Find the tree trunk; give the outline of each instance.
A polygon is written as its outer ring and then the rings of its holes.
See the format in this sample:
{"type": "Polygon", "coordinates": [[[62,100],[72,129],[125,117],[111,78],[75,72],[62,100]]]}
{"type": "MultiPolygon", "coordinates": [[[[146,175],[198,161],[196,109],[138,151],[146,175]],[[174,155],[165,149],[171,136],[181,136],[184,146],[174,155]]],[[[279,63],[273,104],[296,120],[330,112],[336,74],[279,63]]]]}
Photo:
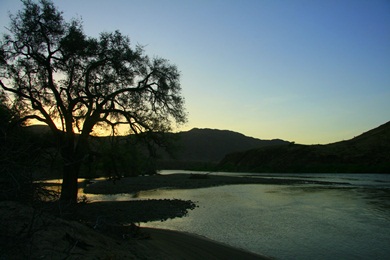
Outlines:
{"type": "Polygon", "coordinates": [[[67,132],[65,138],[65,145],[62,150],[62,156],[64,160],[63,179],[60,199],[62,203],[63,202],[73,204],[77,204],[78,186],[78,179],[79,173],[84,157],[88,152],[88,142],[87,138],[82,135],[76,138],[73,132],[67,132]]]}
{"type": "Polygon", "coordinates": [[[64,165],[63,174],[63,180],[62,184],[60,200],[64,202],[72,204],[76,204],[77,202],[78,188],[78,176],[80,168],[80,163],[78,162],[66,162],[68,163],[64,165]]]}

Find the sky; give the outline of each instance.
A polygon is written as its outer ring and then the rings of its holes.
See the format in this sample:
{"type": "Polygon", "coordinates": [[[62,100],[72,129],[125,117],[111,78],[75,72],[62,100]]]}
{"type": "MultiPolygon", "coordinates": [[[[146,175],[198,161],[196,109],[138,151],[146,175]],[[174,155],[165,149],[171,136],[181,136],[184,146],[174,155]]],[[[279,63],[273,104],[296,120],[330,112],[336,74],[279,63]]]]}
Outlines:
{"type": "MultiPolygon", "coordinates": [[[[130,37],[133,46],[139,44],[145,46],[145,53],[151,56],[166,58],[181,70],[181,84],[189,121],[177,131],[185,131],[195,127],[230,130],[261,139],[273,139],[278,138],[303,144],[323,144],[350,139],[390,120],[390,0],[381,0],[203,0],[53,0],[54,4],[64,12],[65,19],[82,18],[85,33],[96,38],[102,32],[110,32],[117,30],[130,37]]],[[[4,33],[9,22],[8,12],[15,13],[23,5],[17,0],[0,0],[0,32],[4,33]]]]}

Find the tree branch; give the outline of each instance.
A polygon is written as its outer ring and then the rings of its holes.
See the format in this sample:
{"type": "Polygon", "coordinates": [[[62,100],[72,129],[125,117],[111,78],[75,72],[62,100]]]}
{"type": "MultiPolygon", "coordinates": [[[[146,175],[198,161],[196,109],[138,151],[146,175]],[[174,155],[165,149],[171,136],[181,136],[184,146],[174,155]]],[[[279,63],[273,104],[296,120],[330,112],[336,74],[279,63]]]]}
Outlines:
{"type": "MultiPolygon", "coordinates": [[[[0,84],[3,89],[7,91],[15,94],[30,101],[31,101],[33,107],[41,113],[44,117],[44,121],[40,120],[37,118],[39,121],[45,122],[49,126],[53,133],[56,133],[58,130],[49,114],[47,113],[42,104],[42,103],[33,97],[27,95],[20,91],[7,87],[0,79],[0,84]]],[[[36,117],[36,115],[29,115],[25,117],[32,117],[36,117]]]]}

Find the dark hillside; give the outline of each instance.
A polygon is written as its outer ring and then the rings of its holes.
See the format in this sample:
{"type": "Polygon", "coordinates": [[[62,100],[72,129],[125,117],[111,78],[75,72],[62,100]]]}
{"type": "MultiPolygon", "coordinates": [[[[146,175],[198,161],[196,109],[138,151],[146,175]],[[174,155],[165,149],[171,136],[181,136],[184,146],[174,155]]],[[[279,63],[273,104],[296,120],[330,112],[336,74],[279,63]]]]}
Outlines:
{"type": "Polygon", "coordinates": [[[178,160],[212,162],[219,162],[226,154],[234,152],[243,151],[253,148],[261,147],[284,144],[288,142],[281,140],[262,140],[251,137],[235,132],[226,130],[206,129],[201,129],[195,128],[186,132],[181,132],[177,134],[177,145],[178,149],[176,157],[178,160]]]}
{"type": "Polygon", "coordinates": [[[390,146],[390,121],[376,128],[366,132],[352,139],[345,141],[338,142],[327,145],[333,148],[340,149],[349,147],[357,150],[363,152],[367,152],[372,150],[377,151],[383,151],[387,150],[390,146]]]}
{"type": "Polygon", "coordinates": [[[38,134],[38,135],[50,133],[50,128],[46,125],[31,125],[27,127],[26,126],[27,131],[28,131],[34,134],[38,134]]]}
{"type": "Polygon", "coordinates": [[[343,141],[326,145],[304,145],[294,144],[284,145],[254,149],[244,152],[234,153],[228,155],[222,160],[218,166],[219,170],[243,171],[260,172],[350,172],[363,173],[365,172],[390,173],[390,122],[385,124],[347,141],[343,141]]]}

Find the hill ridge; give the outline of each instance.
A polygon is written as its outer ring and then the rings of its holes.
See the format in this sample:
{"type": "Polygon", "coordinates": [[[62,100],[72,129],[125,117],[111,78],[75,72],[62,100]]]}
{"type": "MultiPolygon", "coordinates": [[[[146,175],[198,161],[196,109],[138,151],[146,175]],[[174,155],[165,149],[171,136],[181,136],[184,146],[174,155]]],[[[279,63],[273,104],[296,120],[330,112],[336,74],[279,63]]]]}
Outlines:
{"type": "Polygon", "coordinates": [[[287,145],[259,148],[241,152],[228,154],[219,164],[218,169],[226,171],[274,172],[322,172],[326,173],[333,172],[355,172],[362,173],[366,172],[385,173],[390,173],[390,120],[389,122],[367,131],[349,140],[332,143],[324,145],[304,145],[291,143],[287,145]]]}

